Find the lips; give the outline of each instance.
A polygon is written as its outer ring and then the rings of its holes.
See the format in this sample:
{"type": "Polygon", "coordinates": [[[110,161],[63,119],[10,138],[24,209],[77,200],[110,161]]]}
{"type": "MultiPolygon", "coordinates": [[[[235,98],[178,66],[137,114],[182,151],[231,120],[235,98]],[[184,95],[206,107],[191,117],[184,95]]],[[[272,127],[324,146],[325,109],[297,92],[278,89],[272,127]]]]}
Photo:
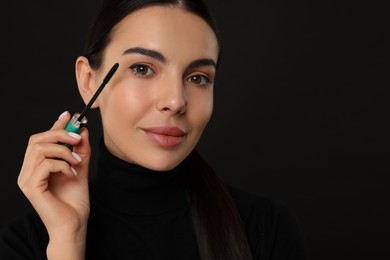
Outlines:
{"type": "Polygon", "coordinates": [[[145,128],[143,129],[150,139],[152,141],[160,146],[169,148],[177,146],[181,143],[182,143],[186,134],[184,131],[177,127],[167,126],[163,126],[161,127],[157,127],[145,128]]]}

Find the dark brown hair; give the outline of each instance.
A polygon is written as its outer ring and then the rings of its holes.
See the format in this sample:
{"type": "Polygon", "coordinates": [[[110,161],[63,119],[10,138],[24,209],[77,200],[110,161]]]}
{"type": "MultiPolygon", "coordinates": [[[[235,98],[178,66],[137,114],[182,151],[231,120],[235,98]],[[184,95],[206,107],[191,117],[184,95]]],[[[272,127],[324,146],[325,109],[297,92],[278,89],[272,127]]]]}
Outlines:
{"type": "Polygon", "coordinates": [[[207,7],[202,0],[125,0],[105,0],[102,5],[100,10],[94,20],[87,37],[84,55],[87,57],[92,68],[96,69],[100,67],[103,57],[105,47],[107,46],[111,39],[114,27],[124,18],[128,15],[137,10],[148,6],[157,5],[176,6],[199,16],[206,21],[213,30],[216,35],[218,41],[220,52],[221,50],[221,45],[219,39],[219,33],[216,24],[207,7]]]}
{"type": "MultiPolygon", "coordinates": [[[[196,151],[191,180],[191,184],[188,188],[188,198],[192,214],[199,251],[200,255],[203,260],[248,260],[252,259],[244,228],[242,224],[238,210],[226,186],[223,182],[196,151]]],[[[205,3],[201,0],[105,0],[102,5],[87,36],[85,51],[84,55],[88,58],[90,65],[93,69],[97,69],[101,66],[105,48],[111,40],[113,28],[125,17],[135,11],[147,6],[158,5],[166,5],[181,8],[198,16],[205,20],[215,33],[219,43],[219,48],[221,51],[220,39],[216,24],[205,3]]]]}

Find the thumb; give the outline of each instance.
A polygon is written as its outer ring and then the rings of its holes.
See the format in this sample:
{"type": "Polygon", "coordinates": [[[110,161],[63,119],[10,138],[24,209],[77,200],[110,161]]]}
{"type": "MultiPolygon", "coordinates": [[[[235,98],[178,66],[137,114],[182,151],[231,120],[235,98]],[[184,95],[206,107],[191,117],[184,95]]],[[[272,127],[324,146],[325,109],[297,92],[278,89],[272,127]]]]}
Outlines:
{"type": "Polygon", "coordinates": [[[88,178],[89,166],[91,154],[91,149],[89,139],[89,132],[87,128],[82,128],[80,132],[81,139],[79,143],[73,147],[73,151],[78,154],[81,158],[81,162],[76,165],[73,166],[76,170],[79,175],[82,175],[88,178]]]}

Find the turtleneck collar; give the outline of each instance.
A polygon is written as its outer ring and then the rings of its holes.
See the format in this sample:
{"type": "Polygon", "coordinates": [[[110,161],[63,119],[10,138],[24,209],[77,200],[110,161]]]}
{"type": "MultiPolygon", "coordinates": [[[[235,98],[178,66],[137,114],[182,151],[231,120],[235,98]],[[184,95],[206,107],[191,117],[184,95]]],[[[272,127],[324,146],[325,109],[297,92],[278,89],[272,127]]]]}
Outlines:
{"type": "Polygon", "coordinates": [[[91,204],[93,201],[115,212],[130,215],[156,215],[166,213],[187,205],[186,192],[186,184],[188,180],[190,166],[191,154],[180,164],[172,170],[163,172],[150,170],[138,165],[131,164],[112,155],[107,149],[102,139],[98,147],[100,152],[98,162],[97,172],[90,185],[91,195],[91,204]]]}

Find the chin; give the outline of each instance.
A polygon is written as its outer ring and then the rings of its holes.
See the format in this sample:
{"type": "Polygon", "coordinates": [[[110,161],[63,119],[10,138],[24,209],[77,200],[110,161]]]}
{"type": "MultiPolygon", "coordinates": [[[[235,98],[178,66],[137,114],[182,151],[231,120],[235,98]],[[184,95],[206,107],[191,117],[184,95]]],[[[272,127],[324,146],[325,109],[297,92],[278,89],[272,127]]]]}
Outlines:
{"type": "Polygon", "coordinates": [[[163,161],[155,160],[153,161],[148,161],[146,165],[143,166],[146,168],[156,171],[168,171],[173,169],[178,166],[181,162],[181,160],[173,161],[175,160],[165,160],[163,161]]]}
{"type": "Polygon", "coordinates": [[[142,166],[151,170],[158,171],[168,171],[173,169],[179,165],[186,157],[188,155],[176,155],[170,154],[160,155],[156,154],[155,156],[151,157],[150,157],[141,164],[142,166]]]}

